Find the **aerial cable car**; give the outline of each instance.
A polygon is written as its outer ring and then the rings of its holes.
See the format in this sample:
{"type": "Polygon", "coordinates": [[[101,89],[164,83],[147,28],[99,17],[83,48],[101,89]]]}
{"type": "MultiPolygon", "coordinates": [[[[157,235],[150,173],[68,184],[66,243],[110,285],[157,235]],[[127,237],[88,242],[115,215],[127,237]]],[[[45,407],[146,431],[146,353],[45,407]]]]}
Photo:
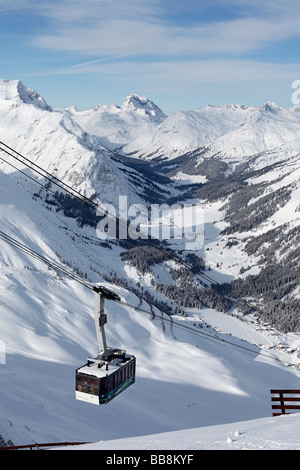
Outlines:
{"type": "Polygon", "coordinates": [[[105,299],[117,301],[121,300],[119,296],[104,287],[98,286],[94,288],[95,294],[95,322],[99,352],[96,358],[87,358],[88,363],[76,370],[76,399],[94,404],[106,404],[135,382],[135,373],[136,361],[133,355],[126,354],[125,350],[113,348],[107,346],[105,331],[104,327],[107,322],[107,315],[105,314],[104,303],[105,299]]]}

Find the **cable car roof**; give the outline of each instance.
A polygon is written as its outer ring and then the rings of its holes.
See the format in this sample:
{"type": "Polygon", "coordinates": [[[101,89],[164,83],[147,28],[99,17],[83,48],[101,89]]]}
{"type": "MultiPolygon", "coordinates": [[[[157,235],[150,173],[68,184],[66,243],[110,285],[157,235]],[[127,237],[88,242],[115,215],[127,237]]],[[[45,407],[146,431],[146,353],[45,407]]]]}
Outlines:
{"type": "Polygon", "coordinates": [[[108,371],[106,368],[106,364],[99,368],[99,364],[97,363],[93,363],[89,365],[87,364],[76,370],[78,371],[75,372],[94,376],[98,378],[102,378],[112,374],[119,370],[120,370],[120,368],[128,363],[128,361],[134,358],[134,356],[127,354],[125,356],[126,362],[122,362],[122,358],[116,358],[109,362],[108,367],[108,371]]]}

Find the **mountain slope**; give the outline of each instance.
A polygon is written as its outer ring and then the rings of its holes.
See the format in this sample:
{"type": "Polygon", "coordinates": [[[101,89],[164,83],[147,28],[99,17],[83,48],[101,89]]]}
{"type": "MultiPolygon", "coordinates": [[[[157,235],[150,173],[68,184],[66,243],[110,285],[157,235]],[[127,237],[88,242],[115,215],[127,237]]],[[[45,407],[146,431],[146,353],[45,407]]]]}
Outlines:
{"type": "MultiPolygon", "coordinates": [[[[260,322],[252,315],[242,317],[234,303],[226,313],[216,310],[199,298],[209,290],[202,284],[192,291],[198,303],[192,306],[190,293],[183,300],[170,286],[181,288],[181,281],[194,288],[192,279],[174,263],[139,250],[140,258],[134,259],[136,244],[125,246],[112,241],[104,243],[96,237],[97,217],[82,216],[82,206],[76,206],[74,199],[57,198],[2,161],[0,176],[1,197],[0,202],[1,230],[43,255],[69,268],[90,283],[108,283],[126,303],[147,310],[149,315],[129,306],[107,302],[108,319],[107,332],[109,346],[124,348],[137,357],[137,382],[107,406],[96,407],[75,401],[74,390],[75,370],[86,362],[86,357],[97,354],[93,309],[93,293],[77,282],[64,277],[0,240],[0,345],[5,346],[5,363],[0,364],[0,435],[16,444],[27,444],[31,442],[94,441],[123,438],[234,422],[271,416],[269,389],[278,387],[299,388],[299,336],[295,333],[285,334],[260,322]],[[158,306],[181,307],[186,313],[173,316],[173,326],[168,316],[155,309],[156,318],[146,298],[156,301],[158,306]],[[174,297],[165,295],[167,286],[174,297]]],[[[250,157],[248,166],[234,165],[229,174],[201,185],[183,187],[169,183],[152,167],[141,166],[99,145],[99,136],[92,136],[65,111],[52,109],[36,94],[17,82],[3,81],[0,85],[0,133],[11,146],[83,193],[101,201],[117,203],[119,194],[128,195],[132,201],[150,203],[149,194],[156,202],[168,196],[185,203],[186,191],[198,200],[198,211],[205,211],[204,228],[204,244],[197,254],[197,270],[222,283],[246,276],[239,271],[248,262],[252,273],[258,275],[264,266],[257,263],[255,240],[269,231],[274,219],[278,231],[284,222],[297,229],[297,157],[295,149],[289,156],[284,150],[280,163],[271,152],[250,157]],[[254,200],[266,197],[264,205],[266,216],[249,225],[260,212],[254,200]],[[294,211],[291,219],[283,209],[287,207],[294,211]]],[[[138,101],[144,107],[148,102],[130,98],[130,112],[139,115],[138,101]]],[[[171,245],[184,256],[182,240],[171,240],[171,245]]],[[[269,247],[260,239],[260,251],[269,247]]],[[[150,121],[143,110],[141,121],[150,121]]],[[[19,163],[29,176],[34,175],[19,163]]]]}
{"type": "Polygon", "coordinates": [[[300,174],[299,159],[299,152],[295,144],[295,149],[290,151],[283,146],[281,151],[263,152],[249,159],[248,163],[238,166],[235,171],[226,178],[212,181],[195,191],[195,195],[218,206],[223,213],[223,220],[214,218],[214,229],[220,228],[219,237],[207,247],[206,263],[216,267],[216,258],[220,275],[231,273],[230,282],[234,281],[229,287],[235,295],[249,299],[263,311],[266,319],[274,323],[281,329],[287,331],[299,331],[299,277],[298,270],[300,261],[298,248],[300,219],[299,214],[299,197],[300,191],[299,178],[300,174]]]}

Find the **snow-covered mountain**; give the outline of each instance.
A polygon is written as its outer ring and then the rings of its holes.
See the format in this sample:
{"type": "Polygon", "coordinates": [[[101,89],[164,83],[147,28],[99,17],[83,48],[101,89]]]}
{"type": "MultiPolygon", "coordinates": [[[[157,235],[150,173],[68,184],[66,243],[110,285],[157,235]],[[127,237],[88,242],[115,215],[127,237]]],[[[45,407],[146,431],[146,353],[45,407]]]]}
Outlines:
{"type": "MultiPolygon", "coordinates": [[[[111,346],[124,348],[137,357],[137,382],[108,405],[98,407],[75,401],[74,382],[75,372],[97,348],[93,314],[93,293],[82,285],[61,275],[1,240],[0,245],[0,363],[0,434],[5,441],[20,444],[67,441],[103,441],[227,424],[270,417],[272,413],[269,392],[271,388],[299,388],[299,367],[300,341],[297,326],[288,333],[258,319],[255,313],[243,316],[235,303],[222,302],[223,296],[192,278],[173,261],[138,251],[136,246],[111,242],[103,243],[97,238],[95,218],[89,223],[71,198],[66,205],[32,180],[36,174],[1,150],[0,178],[1,196],[0,200],[1,230],[37,252],[69,268],[91,284],[104,283],[117,292],[127,304],[143,307],[150,315],[128,306],[107,302],[108,321],[107,330],[108,342],[111,346]],[[174,325],[160,318],[162,305],[171,308],[174,325]],[[157,302],[156,319],[147,300],[157,302]],[[24,171],[24,175],[6,162],[24,171]]],[[[265,292],[255,293],[257,276],[273,281],[271,268],[280,263],[290,270],[288,279],[284,281],[287,272],[277,272],[281,287],[290,287],[284,294],[284,303],[297,299],[300,282],[295,274],[298,264],[297,241],[299,220],[299,172],[297,148],[297,109],[283,111],[272,105],[251,111],[243,107],[207,107],[201,119],[208,137],[197,127],[199,111],[180,113],[168,118],[149,100],[130,94],[121,108],[103,105],[88,112],[52,109],[40,96],[17,81],[1,80],[0,85],[0,140],[87,196],[102,202],[116,202],[121,193],[134,202],[188,201],[197,201],[197,209],[204,214],[204,244],[196,253],[198,271],[221,283],[235,280],[234,291],[263,307],[265,292]],[[156,163],[150,166],[142,159],[127,158],[127,148],[148,130],[153,139],[159,130],[180,115],[185,116],[186,131],[179,140],[183,150],[177,153],[184,177],[197,177],[197,172],[184,173],[184,159],[199,159],[199,146],[205,147],[206,173],[199,174],[207,179],[206,184],[193,185],[166,177],[167,170],[156,163]],[[261,148],[252,136],[252,153],[234,154],[234,166],[228,167],[230,144],[222,154],[209,156],[208,143],[233,133],[237,145],[241,138],[239,131],[243,112],[247,113],[247,129],[272,129],[277,140],[261,148]],[[120,133],[117,139],[110,139],[109,128],[114,132],[120,125],[120,133]],[[246,281],[248,273],[254,275],[253,282],[246,281]],[[201,132],[204,144],[196,141],[201,132]],[[112,151],[122,144],[124,150],[112,151]],[[203,117],[210,114],[210,123],[203,117]]],[[[180,256],[188,256],[179,240],[172,240],[170,246],[179,250],[180,256]]],[[[153,147],[143,155],[149,159],[153,147]]]]}
{"type": "MultiPolygon", "coordinates": [[[[151,186],[151,181],[146,181],[133,169],[112,158],[111,152],[102,146],[97,139],[90,135],[71,118],[68,113],[53,109],[35,92],[26,88],[21,82],[2,80],[0,84],[0,133],[2,137],[2,141],[31,160],[85,196],[91,198],[98,197],[102,203],[108,203],[117,204],[119,195],[126,195],[131,203],[145,202],[142,191],[136,192],[136,186],[151,186]]],[[[2,171],[12,171],[6,164],[2,164],[2,171]]],[[[149,113],[152,108],[149,104],[149,113]]]]}
{"type": "Polygon", "coordinates": [[[138,158],[172,160],[184,154],[201,148],[203,156],[207,158],[217,156],[227,159],[241,161],[245,158],[268,150],[272,150],[293,141],[295,137],[299,137],[299,128],[300,122],[299,107],[289,108],[290,109],[281,108],[274,103],[266,103],[265,105],[249,107],[237,105],[206,106],[195,111],[188,111],[178,112],[164,120],[155,130],[153,134],[143,135],[124,146],[123,151],[138,158]]]}
{"type": "Polygon", "coordinates": [[[163,122],[167,117],[153,102],[146,98],[132,94],[127,96],[121,107],[114,105],[97,105],[94,109],[80,112],[74,107],[65,109],[66,114],[70,116],[89,134],[98,138],[99,142],[109,149],[114,150],[127,144],[138,137],[142,134],[152,134],[157,126],[163,122]]]}

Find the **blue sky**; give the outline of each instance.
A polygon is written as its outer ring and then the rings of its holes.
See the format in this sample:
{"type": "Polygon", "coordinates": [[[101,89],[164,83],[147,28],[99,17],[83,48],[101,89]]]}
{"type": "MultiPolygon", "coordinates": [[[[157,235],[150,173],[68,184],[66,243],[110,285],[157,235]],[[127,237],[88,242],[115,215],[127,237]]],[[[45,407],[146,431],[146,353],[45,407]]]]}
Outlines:
{"type": "Polygon", "coordinates": [[[8,0],[0,0],[0,41],[1,78],[21,80],[25,85],[41,94],[51,106],[64,108],[73,105],[81,110],[93,108],[100,103],[121,105],[128,94],[136,93],[152,100],[168,114],[181,110],[196,109],[207,104],[239,103],[253,105],[273,101],[281,106],[292,107],[292,82],[300,79],[299,47],[300,43],[300,10],[298,0],[251,0],[159,0],[8,0]]]}

